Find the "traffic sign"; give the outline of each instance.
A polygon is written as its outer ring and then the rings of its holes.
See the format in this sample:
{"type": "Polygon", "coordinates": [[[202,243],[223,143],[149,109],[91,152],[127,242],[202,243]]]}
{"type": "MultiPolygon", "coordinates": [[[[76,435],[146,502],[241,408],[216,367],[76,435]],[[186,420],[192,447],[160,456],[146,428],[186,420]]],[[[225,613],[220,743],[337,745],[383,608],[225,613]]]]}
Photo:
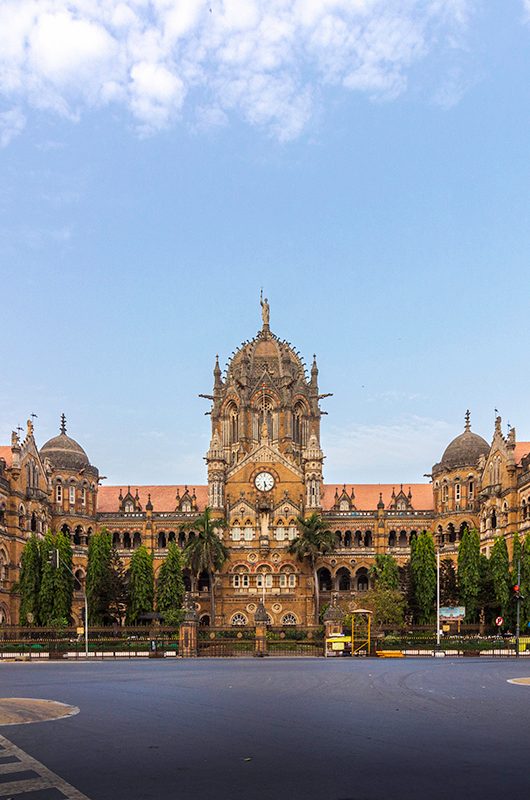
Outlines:
{"type": "Polygon", "coordinates": [[[495,622],[497,626],[501,626],[502,625],[504,621],[502,616],[498,616],[495,621],[495,622]]]}

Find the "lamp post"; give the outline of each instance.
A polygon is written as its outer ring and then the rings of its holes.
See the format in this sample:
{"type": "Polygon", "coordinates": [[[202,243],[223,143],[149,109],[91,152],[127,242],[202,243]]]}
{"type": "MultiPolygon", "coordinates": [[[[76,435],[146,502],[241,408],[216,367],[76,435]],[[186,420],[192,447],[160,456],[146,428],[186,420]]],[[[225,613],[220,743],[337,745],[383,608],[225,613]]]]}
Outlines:
{"type": "Polygon", "coordinates": [[[436,551],[436,637],[437,649],[440,649],[440,553],[443,548],[443,544],[439,542],[436,551]]]}

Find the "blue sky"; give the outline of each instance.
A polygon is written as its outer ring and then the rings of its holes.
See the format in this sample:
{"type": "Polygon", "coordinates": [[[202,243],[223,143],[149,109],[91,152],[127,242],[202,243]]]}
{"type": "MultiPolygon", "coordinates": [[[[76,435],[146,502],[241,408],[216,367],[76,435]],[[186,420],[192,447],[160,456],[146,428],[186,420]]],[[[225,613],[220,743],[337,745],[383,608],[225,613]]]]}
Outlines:
{"type": "Polygon", "coordinates": [[[530,440],[528,345],[529,338],[530,168],[530,3],[469,0],[386,2],[376,0],[236,1],[38,2],[0,0],[0,270],[2,293],[0,439],[7,444],[12,429],[34,411],[39,444],[57,432],[60,412],[66,412],[69,430],[111,483],[202,483],[209,430],[208,405],[197,393],[210,391],[215,353],[224,364],[234,348],[260,329],[259,290],[262,284],[271,304],[271,329],[295,344],[308,361],[317,352],[322,391],[332,391],[322,431],[327,481],[406,483],[421,480],[453,436],[462,430],[465,409],[471,408],[473,429],[490,439],[495,407],[517,430],[518,439],[530,440]]]}

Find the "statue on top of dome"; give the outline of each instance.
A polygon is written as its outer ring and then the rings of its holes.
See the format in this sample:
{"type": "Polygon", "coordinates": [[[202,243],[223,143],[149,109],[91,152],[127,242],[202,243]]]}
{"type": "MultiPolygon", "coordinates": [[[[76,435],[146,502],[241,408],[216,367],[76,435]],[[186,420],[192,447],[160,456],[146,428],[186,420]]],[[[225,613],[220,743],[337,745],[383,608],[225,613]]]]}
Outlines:
{"type": "Polygon", "coordinates": [[[263,289],[261,289],[260,296],[260,303],[262,310],[262,314],[263,326],[269,326],[270,316],[270,308],[267,297],[263,298],[263,289]]]}

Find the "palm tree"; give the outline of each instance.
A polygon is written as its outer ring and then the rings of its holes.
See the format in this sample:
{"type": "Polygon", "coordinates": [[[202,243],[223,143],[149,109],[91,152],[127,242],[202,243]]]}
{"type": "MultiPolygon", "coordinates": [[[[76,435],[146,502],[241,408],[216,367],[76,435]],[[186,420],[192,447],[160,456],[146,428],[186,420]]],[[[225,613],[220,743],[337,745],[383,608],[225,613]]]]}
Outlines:
{"type": "Polygon", "coordinates": [[[300,562],[308,561],[312,571],[315,590],[315,624],[319,623],[319,590],[316,566],[319,557],[333,551],[335,546],[335,542],[333,534],[327,527],[320,514],[313,512],[308,518],[297,517],[298,537],[292,541],[289,547],[289,552],[295,555],[300,562]]]}
{"type": "Polygon", "coordinates": [[[184,528],[195,531],[196,535],[190,539],[184,550],[184,563],[189,567],[195,582],[202,571],[207,571],[209,578],[210,598],[212,621],[215,625],[215,605],[213,576],[215,572],[219,570],[229,555],[229,551],[218,536],[217,530],[226,528],[226,521],[222,519],[212,519],[210,507],[206,507],[203,513],[194,521],[187,524],[184,528]]]}

